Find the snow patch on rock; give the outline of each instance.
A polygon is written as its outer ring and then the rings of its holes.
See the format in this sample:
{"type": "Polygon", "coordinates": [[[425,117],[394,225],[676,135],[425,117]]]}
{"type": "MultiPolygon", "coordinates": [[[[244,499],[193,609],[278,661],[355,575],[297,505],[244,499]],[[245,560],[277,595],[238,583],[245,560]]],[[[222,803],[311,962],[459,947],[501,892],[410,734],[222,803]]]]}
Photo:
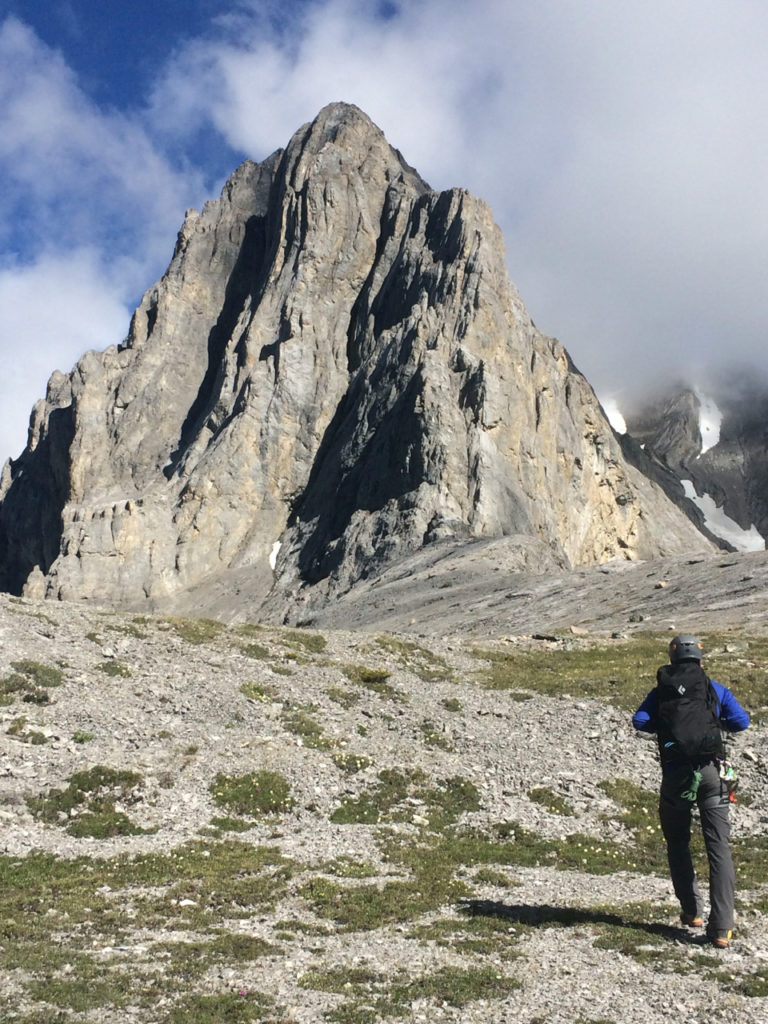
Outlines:
{"type": "Polygon", "coordinates": [[[706,493],[699,497],[691,480],[681,480],[686,497],[693,501],[704,515],[706,527],[716,536],[727,541],[740,551],[752,551],[765,550],[765,540],[754,525],[747,531],[742,528],[719,508],[712,497],[706,493]]]}
{"type": "Polygon", "coordinates": [[[281,547],[281,541],[276,541],[273,546],[269,557],[269,561],[270,567],[273,571],[276,569],[276,565],[279,552],[281,547]]]}
{"type": "Polygon", "coordinates": [[[627,424],[622,414],[619,409],[615,399],[610,399],[603,404],[604,411],[611,425],[616,432],[620,434],[627,434],[627,424]]]}
{"type": "Polygon", "coordinates": [[[723,415],[713,399],[701,393],[695,392],[700,405],[699,418],[699,428],[702,441],[701,455],[719,442],[723,415]]]}

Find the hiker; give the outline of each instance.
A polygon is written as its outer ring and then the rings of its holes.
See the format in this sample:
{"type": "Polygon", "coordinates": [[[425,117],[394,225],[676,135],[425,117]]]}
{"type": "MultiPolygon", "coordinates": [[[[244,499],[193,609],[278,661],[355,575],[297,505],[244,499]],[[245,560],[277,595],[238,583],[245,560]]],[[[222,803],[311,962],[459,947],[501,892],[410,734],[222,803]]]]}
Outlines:
{"type": "Polygon", "coordinates": [[[666,842],[670,874],[675,893],[681,905],[681,923],[692,928],[703,928],[703,905],[689,849],[692,806],[697,803],[710,870],[710,913],[705,936],[718,948],[726,949],[731,939],[734,920],[735,873],[729,843],[729,808],[735,783],[733,772],[726,760],[721,731],[738,732],[748,728],[750,718],[729,689],[707,677],[702,667],[703,646],[694,636],[680,634],[669,645],[670,664],[657,669],[657,687],[649,692],[632,718],[634,728],[640,732],[657,733],[662,772],[659,811],[661,827],[666,842]]]}

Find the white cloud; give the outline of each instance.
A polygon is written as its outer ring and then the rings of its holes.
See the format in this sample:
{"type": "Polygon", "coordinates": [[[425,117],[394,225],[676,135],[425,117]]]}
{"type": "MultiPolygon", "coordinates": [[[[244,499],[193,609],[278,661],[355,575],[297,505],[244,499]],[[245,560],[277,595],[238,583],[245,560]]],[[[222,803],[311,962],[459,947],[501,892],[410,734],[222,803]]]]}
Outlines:
{"type": "Polygon", "coordinates": [[[135,302],[170,257],[185,207],[202,196],[202,174],[176,170],[147,134],[137,116],[99,109],[83,95],[66,63],[20,22],[10,17],[0,25],[0,248],[0,356],[4,370],[0,377],[0,461],[22,448],[32,402],[43,395],[45,383],[54,366],[68,370],[87,347],[103,348],[124,336],[128,327],[126,302],[135,302]]]}
{"type": "Polygon", "coordinates": [[[65,254],[42,255],[36,264],[6,269],[0,273],[0,307],[3,324],[3,371],[2,392],[3,414],[0,420],[0,465],[8,456],[16,457],[24,447],[29,416],[34,403],[44,396],[47,380],[56,368],[67,372],[87,349],[101,349],[125,339],[129,324],[129,312],[123,300],[124,290],[92,250],[76,250],[65,254]]]}
{"type": "Polygon", "coordinates": [[[489,201],[504,232],[511,275],[539,326],[559,337],[599,392],[621,396],[623,379],[629,393],[697,366],[697,380],[707,386],[705,367],[722,356],[764,364],[766,305],[763,271],[768,212],[762,197],[768,173],[768,133],[763,110],[768,84],[768,11],[762,1],[666,0],[590,0],[590,4],[516,0],[418,0],[390,5],[386,19],[377,0],[329,0],[289,5],[272,0],[230,0],[206,37],[179,46],[159,73],[151,104],[143,115],[100,109],[84,97],[65,63],[17,21],[7,20],[0,31],[0,172],[8,181],[0,193],[0,235],[17,266],[21,234],[36,242],[20,261],[34,262],[38,249],[96,246],[95,276],[114,258],[132,258],[134,294],[151,283],[171,249],[185,207],[204,199],[200,182],[211,175],[217,131],[228,146],[259,159],[287,143],[292,133],[331,100],[348,100],[364,109],[434,188],[464,186],[489,201]],[[194,174],[170,151],[200,162],[194,174]]]}
{"type": "Polygon", "coordinates": [[[397,16],[382,21],[377,3],[330,0],[303,8],[301,20],[277,34],[266,17],[238,18],[235,35],[199,42],[182,52],[156,97],[174,95],[191,118],[208,117],[231,144],[259,158],[281,145],[328,101],[342,99],[359,104],[435,188],[461,185],[488,199],[504,232],[512,276],[539,325],[558,335],[595,386],[615,389],[624,373],[646,386],[676,362],[716,363],[727,345],[753,360],[762,360],[766,314],[762,271],[768,212],[761,198],[768,170],[768,136],[763,109],[768,83],[768,10],[755,0],[727,6],[716,0],[691,0],[565,5],[555,0],[510,4],[501,0],[479,0],[474,4],[428,0],[399,5],[397,16]]]}
{"type": "MultiPolygon", "coordinates": [[[[180,192],[201,191],[201,175],[183,175],[176,171],[147,135],[139,116],[98,109],[82,92],[60,55],[46,46],[22,22],[8,18],[0,27],[0,169],[6,182],[0,201],[6,227],[21,222],[39,244],[49,246],[64,235],[68,244],[117,243],[125,251],[126,244],[148,244],[156,253],[160,245],[167,254],[178,224],[180,192]]],[[[29,235],[10,238],[11,244],[29,244],[29,235]]]]}
{"type": "Polygon", "coordinates": [[[385,22],[378,15],[380,3],[329,0],[303,7],[303,19],[278,33],[271,29],[258,2],[252,21],[238,20],[217,40],[200,40],[182,50],[158,84],[153,107],[154,119],[168,131],[188,130],[207,117],[233,147],[258,159],[286,143],[291,135],[329,102],[340,100],[356,103],[384,129],[392,143],[402,149],[407,159],[450,179],[453,165],[462,166],[468,127],[495,71],[485,66],[487,16],[475,25],[462,4],[419,0],[402,6],[397,16],[385,22]]]}

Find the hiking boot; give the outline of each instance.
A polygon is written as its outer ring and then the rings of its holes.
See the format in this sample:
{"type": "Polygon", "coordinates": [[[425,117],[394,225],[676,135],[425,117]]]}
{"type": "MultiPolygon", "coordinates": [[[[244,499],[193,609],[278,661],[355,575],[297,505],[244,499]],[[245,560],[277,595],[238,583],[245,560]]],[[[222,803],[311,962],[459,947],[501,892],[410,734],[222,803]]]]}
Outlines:
{"type": "Polygon", "coordinates": [[[688,914],[683,912],[680,916],[681,923],[685,926],[693,928],[702,928],[704,923],[702,916],[697,913],[693,914],[688,914]]]}
{"type": "Polygon", "coordinates": [[[710,930],[708,927],[707,932],[707,937],[717,949],[727,949],[732,938],[732,930],[710,930]]]}

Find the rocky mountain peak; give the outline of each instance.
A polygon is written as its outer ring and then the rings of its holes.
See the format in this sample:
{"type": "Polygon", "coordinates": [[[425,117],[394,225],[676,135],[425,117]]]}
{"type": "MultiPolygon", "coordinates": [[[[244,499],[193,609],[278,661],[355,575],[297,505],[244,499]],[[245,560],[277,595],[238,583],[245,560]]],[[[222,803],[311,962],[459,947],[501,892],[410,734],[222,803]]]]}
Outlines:
{"type": "Polygon", "coordinates": [[[187,215],[167,271],[144,295],[122,346],[85,354],[69,375],[55,374],[34,412],[28,448],[4,473],[0,503],[0,587],[14,592],[170,609],[182,607],[289,619],[323,603],[429,543],[494,537],[527,538],[525,559],[540,569],[711,549],[709,543],[662,492],[628,462],[591,389],[558,342],[538,332],[508,277],[501,234],[487,204],[460,189],[432,191],[357,107],[332,103],[264,162],[247,161],[230,177],[218,199],[187,215]]]}

